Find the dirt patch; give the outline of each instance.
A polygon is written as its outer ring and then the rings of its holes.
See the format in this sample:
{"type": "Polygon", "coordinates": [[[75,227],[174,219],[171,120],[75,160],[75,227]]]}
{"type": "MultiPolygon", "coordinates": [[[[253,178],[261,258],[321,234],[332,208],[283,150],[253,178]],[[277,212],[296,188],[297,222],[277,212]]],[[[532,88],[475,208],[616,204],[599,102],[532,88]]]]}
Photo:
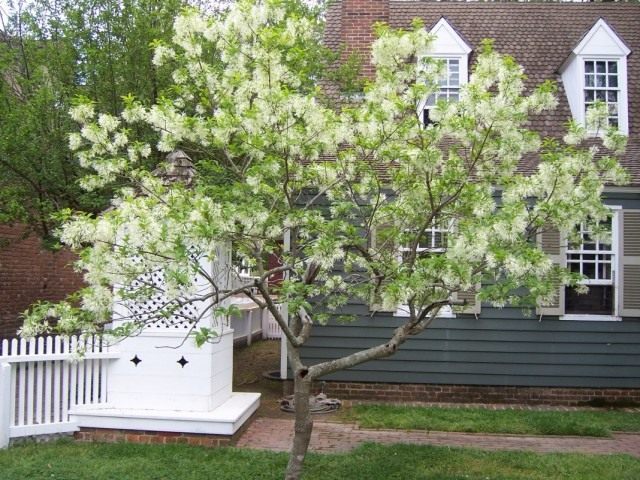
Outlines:
{"type": "MultiPolygon", "coordinates": [[[[234,391],[255,392],[261,393],[261,403],[257,413],[259,417],[282,418],[293,418],[293,414],[280,411],[280,401],[288,391],[284,390],[286,382],[265,378],[264,374],[268,372],[280,371],[280,340],[263,340],[254,342],[251,346],[234,346],[234,391]]],[[[318,414],[318,418],[325,420],[338,417],[337,412],[327,414],[318,414]]]]}
{"type": "Polygon", "coordinates": [[[260,407],[258,411],[258,416],[276,418],[292,418],[292,415],[280,410],[279,403],[284,394],[283,390],[284,382],[277,380],[268,379],[263,376],[264,372],[279,371],[280,367],[280,340],[265,340],[255,342],[250,346],[234,346],[234,391],[257,392],[262,394],[260,407]]]}

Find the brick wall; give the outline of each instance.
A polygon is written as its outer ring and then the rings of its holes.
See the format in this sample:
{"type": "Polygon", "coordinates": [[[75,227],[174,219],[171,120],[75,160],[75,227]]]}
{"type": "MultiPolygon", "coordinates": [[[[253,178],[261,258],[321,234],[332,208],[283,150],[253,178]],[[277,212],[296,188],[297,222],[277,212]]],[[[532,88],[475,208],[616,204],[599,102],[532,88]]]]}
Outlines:
{"type": "Polygon", "coordinates": [[[351,0],[342,2],[341,23],[341,40],[345,48],[344,52],[345,56],[353,53],[357,54],[362,62],[362,74],[367,77],[372,77],[374,73],[374,69],[370,62],[370,57],[371,45],[375,37],[373,30],[374,23],[379,22],[388,22],[389,16],[389,4],[388,0],[351,0]]]}
{"type": "Polygon", "coordinates": [[[223,435],[188,433],[157,431],[149,431],[118,429],[81,427],[80,431],[74,433],[75,439],[80,442],[94,442],[115,443],[120,442],[146,444],[184,444],[196,446],[213,447],[222,447],[235,445],[241,436],[248,428],[256,417],[255,411],[233,435],[223,435]]]}
{"type": "Polygon", "coordinates": [[[49,300],[53,301],[62,299],[68,294],[82,287],[81,275],[74,272],[71,266],[75,258],[69,251],[52,252],[42,249],[40,239],[33,235],[23,239],[24,226],[16,226],[0,225],[0,239],[8,241],[8,245],[0,244],[0,338],[13,337],[20,325],[19,314],[28,308],[35,300],[49,300]]]}
{"type": "Polygon", "coordinates": [[[229,446],[234,444],[237,439],[235,436],[212,435],[189,433],[147,431],[114,429],[92,428],[83,427],[80,431],[75,433],[75,440],[82,442],[92,442],[115,443],[122,442],[144,444],[184,444],[196,446],[215,447],[229,446]]]}
{"type": "Polygon", "coordinates": [[[329,396],[344,400],[363,400],[417,402],[470,403],[488,403],[577,406],[627,406],[640,404],[640,390],[634,389],[600,388],[596,389],[590,388],[523,387],[498,386],[450,385],[418,384],[398,384],[347,382],[325,382],[323,391],[329,396]]]}

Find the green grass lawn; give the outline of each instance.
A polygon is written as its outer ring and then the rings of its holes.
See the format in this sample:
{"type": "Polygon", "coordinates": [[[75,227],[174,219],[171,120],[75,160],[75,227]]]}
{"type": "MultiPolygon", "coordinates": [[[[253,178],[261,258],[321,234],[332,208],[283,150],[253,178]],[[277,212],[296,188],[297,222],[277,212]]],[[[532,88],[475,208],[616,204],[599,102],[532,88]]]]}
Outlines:
{"type": "MultiPolygon", "coordinates": [[[[20,445],[0,452],[0,479],[5,480],[175,480],[281,479],[287,460],[287,454],[226,448],[210,449],[180,445],[84,444],[63,441],[53,443],[20,445]]],[[[616,456],[564,454],[544,455],[520,452],[483,452],[478,450],[410,445],[387,446],[367,444],[347,454],[309,455],[304,479],[311,480],[375,479],[492,480],[550,480],[637,480],[640,476],[640,460],[624,455],[616,456]]]]}
{"type": "MultiPolygon", "coordinates": [[[[0,479],[5,480],[177,480],[278,479],[282,477],[287,458],[286,454],[226,448],[212,449],[179,445],[170,446],[121,444],[79,444],[64,441],[53,443],[20,445],[0,452],[0,479]]],[[[304,478],[308,480],[378,479],[489,480],[536,480],[540,479],[569,480],[637,480],[640,476],[640,459],[622,455],[609,456],[570,454],[539,454],[519,452],[486,452],[468,449],[407,445],[386,446],[367,444],[348,454],[309,455],[304,478]]]]}
{"type": "Polygon", "coordinates": [[[366,428],[417,429],[435,431],[447,431],[485,433],[500,433],[542,435],[610,436],[612,431],[640,432],[640,414],[616,410],[602,411],[529,411],[512,409],[502,410],[492,410],[480,408],[468,408],[414,407],[387,405],[357,405],[343,412],[343,419],[356,422],[366,428]]]}

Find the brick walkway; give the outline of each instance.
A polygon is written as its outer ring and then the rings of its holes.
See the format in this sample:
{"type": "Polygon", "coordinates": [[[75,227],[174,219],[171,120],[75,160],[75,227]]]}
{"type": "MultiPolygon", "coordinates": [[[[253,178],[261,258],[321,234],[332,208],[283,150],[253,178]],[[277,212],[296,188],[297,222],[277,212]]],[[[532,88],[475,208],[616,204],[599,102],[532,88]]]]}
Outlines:
{"type": "MultiPolygon", "coordinates": [[[[616,434],[611,438],[540,436],[496,435],[417,431],[363,429],[353,424],[334,423],[315,419],[310,447],[311,451],[329,453],[349,451],[365,441],[386,444],[403,443],[476,448],[490,450],[525,450],[543,453],[554,452],[575,452],[596,454],[626,453],[640,458],[640,434],[616,434]]],[[[260,418],[254,420],[236,445],[240,447],[278,451],[289,451],[293,436],[293,419],[260,418]]]]}

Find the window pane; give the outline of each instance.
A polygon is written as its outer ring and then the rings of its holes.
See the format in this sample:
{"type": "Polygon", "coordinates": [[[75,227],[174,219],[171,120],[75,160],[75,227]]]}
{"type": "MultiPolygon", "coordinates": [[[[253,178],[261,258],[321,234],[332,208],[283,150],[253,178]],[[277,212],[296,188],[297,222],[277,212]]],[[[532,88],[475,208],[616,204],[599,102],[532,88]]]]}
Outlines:
{"type": "Polygon", "coordinates": [[[432,242],[431,236],[431,232],[425,232],[420,238],[418,244],[418,248],[423,249],[431,248],[431,240],[432,242]]]}
{"type": "Polygon", "coordinates": [[[580,270],[580,263],[575,262],[571,262],[567,264],[569,269],[572,273],[581,273],[580,270]]]}
{"type": "Polygon", "coordinates": [[[441,248],[444,246],[441,232],[434,232],[433,237],[433,244],[432,244],[434,248],[441,248]]]}
{"type": "Polygon", "coordinates": [[[595,92],[592,90],[585,90],[585,102],[589,102],[590,103],[594,101],[595,97],[595,92]]]}
{"type": "Polygon", "coordinates": [[[597,61],[596,64],[596,72],[599,73],[605,73],[606,71],[606,62],[604,61],[597,61]]]}
{"type": "Polygon", "coordinates": [[[457,59],[450,59],[448,64],[450,73],[451,72],[458,72],[459,70],[459,60],[457,59]]]}
{"type": "Polygon", "coordinates": [[[593,263],[583,263],[583,269],[582,274],[586,276],[587,278],[591,279],[595,279],[595,271],[596,273],[595,264],[593,263]]]}
{"type": "Polygon", "coordinates": [[[593,87],[594,85],[594,76],[592,75],[585,75],[585,86],[588,87],[593,87]]]}
{"type": "Polygon", "coordinates": [[[609,87],[613,88],[617,88],[618,86],[618,79],[617,75],[609,75],[608,77],[609,87]]]}
{"type": "Polygon", "coordinates": [[[455,73],[450,73],[449,78],[449,84],[452,86],[458,86],[459,84],[459,75],[456,71],[455,73]]]}
{"type": "Polygon", "coordinates": [[[609,280],[612,278],[611,273],[611,264],[607,263],[600,263],[598,267],[598,278],[600,279],[604,279],[609,280]]]}
{"type": "Polygon", "coordinates": [[[613,61],[609,61],[608,64],[608,69],[609,73],[617,73],[617,62],[613,61]]]}
{"type": "Polygon", "coordinates": [[[606,75],[596,75],[596,86],[599,87],[606,87],[606,75]]]}
{"type": "Polygon", "coordinates": [[[618,97],[618,93],[617,91],[613,91],[609,90],[611,91],[607,91],[607,98],[608,102],[617,102],[618,97]]]}
{"type": "Polygon", "coordinates": [[[603,101],[603,103],[606,99],[606,91],[604,90],[597,90],[595,91],[596,95],[596,100],[603,101]]]}
{"type": "Polygon", "coordinates": [[[423,112],[423,121],[424,125],[429,125],[432,123],[433,123],[429,116],[429,109],[424,109],[423,112]]]}
{"type": "Polygon", "coordinates": [[[566,301],[565,310],[566,314],[592,314],[609,315],[613,314],[613,286],[590,286],[588,293],[580,295],[576,293],[574,289],[567,287],[565,290],[565,297],[566,301]]]}
{"type": "Polygon", "coordinates": [[[585,63],[585,73],[593,73],[594,71],[594,62],[588,61],[586,62],[585,63]]]}

